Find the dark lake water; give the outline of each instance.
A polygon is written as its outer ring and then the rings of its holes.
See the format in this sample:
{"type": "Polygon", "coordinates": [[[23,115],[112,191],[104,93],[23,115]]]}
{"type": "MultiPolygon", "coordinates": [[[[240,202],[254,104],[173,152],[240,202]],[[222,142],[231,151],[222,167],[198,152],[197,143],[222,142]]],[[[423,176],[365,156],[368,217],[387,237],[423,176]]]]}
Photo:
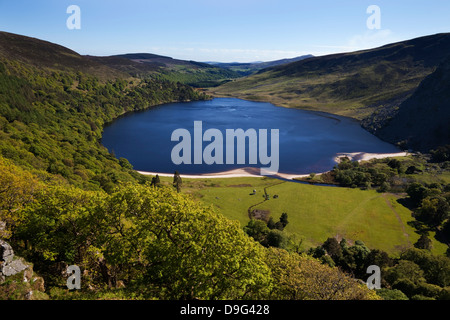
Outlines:
{"type": "MultiPolygon", "coordinates": [[[[137,171],[172,173],[177,170],[182,174],[195,174],[212,173],[247,167],[268,167],[259,162],[250,166],[247,153],[245,164],[210,164],[173,164],[171,156],[172,150],[179,142],[170,140],[175,129],[183,128],[190,132],[192,141],[192,161],[194,161],[194,121],[202,121],[203,134],[207,129],[218,129],[222,133],[225,144],[227,129],[256,129],[267,129],[268,155],[272,149],[271,141],[271,129],[279,129],[279,168],[277,172],[291,174],[303,174],[328,171],[335,165],[334,158],[339,153],[365,152],[372,153],[387,153],[400,152],[397,148],[379,139],[361,128],[358,122],[348,118],[320,113],[277,107],[269,103],[253,102],[232,98],[216,98],[209,101],[164,104],[144,111],[127,114],[106,126],[103,133],[102,144],[115,154],[117,158],[122,157],[127,158],[137,171]]],[[[202,146],[204,150],[211,142],[203,141],[202,146]]],[[[224,146],[224,163],[226,158],[224,146]]]]}

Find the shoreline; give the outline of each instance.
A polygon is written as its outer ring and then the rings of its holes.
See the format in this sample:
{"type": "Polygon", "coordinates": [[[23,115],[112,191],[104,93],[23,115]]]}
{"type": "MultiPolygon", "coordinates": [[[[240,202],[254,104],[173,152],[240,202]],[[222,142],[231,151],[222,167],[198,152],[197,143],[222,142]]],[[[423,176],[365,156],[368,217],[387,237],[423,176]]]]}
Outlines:
{"type": "MultiPolygon", "coordinates": [[[[308,177],[310,174],[296,174],[278,173],[277,175],[269,176],[264,176],[259,174],[260,170],[259,168],[242,168],[222,172],[202,174],[180,174],[180,178],[193,179],[202,179],[229,178],[250,177],[261,178],[265,177],[280,178],[290,180],[308,177]]],[[[341,158],[346,157],[353,161],[367,161],[373,159],[379,159],[395,157],[403,157],[411,154],[407,152],[389,153],[374,153],[356,152],[354,153],[339,153],[333,158],[335,163],[338,164],[341,158]]],[[[142,175],[149,175],[154,176],[158,175],[164,177],[173,177],[174,173],[165,173],[141,171],[135,170],[142,175]]],[[[324,171],[320,173],[315,173],[318,175],[325,173],[324,171]]]]}
{"type": "Polygon", "coordinates": [[[372,159],[379,159],[395,157],[402,157],[407,156],[412,153],[407,152],[389,153],[370,153],[360,152],[357,152],[353,153],[338,153],[334,160],[337,164],[338,162],[339,164],[340,158],[347,157],[351,160],[360,162],[361,161],[368,161],[372,159]]]}

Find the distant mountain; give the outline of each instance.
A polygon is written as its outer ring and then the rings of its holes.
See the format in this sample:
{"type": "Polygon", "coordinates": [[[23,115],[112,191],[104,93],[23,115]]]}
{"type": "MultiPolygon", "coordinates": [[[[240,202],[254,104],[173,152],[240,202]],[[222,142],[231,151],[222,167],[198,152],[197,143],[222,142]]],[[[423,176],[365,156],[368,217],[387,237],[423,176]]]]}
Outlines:
{"type": "Polygon", "coordinates": [[[376,134],[383,139],[394,143],[398,143],[404,147],[426,152],[446,144],[450,144],[450,53],[449,58],[442,63],[433,73],[424,79],[412,96],[400,105],[398,111],[381,129],[377,130],[376,134]]]}
{"type": "Polygon", "coordinates": [[[212,68],[209,64],[199,62],[183,60],[175,59],[171,57],[158,55],[149,53],[130,53],[126,54],[123,54],[106,57],[92,57],[99,59],[119,59],[123,58],[138,64],[143,65],[153,66],[157,68],[163,67],[167,67],[184,66],[195,69],[202,68],[212,68]]]}
{"type": "MultiPolygon", "coordinates": [[[[374,49],[309,58],[300,61],[268,68],[247,77],[229,82],[219,87],[211,89],[210,93],[220,96],[230,96],[259,101],[268,101],[281,106],[292,107],[333,113],[351,117],[361,120],[371,116],[376,112],[385,113],[386,109],[393,111],[412,94],[422,81],[435,70],[440,63],[446,58],[450,51],[450,33],[443,33],[390,44],[374,49]]],[[[388,118],[393,112],[386,112],[388,118]]]]}
{"type": "Polygon", "coordinates": [[[223,68],[229,69],[237,72],[244,76],[260,71],[266,68],[294,62],[303,60],[305,59],[315,57],[312,55],[305,55],[289,59],[284,59],[272,61],[264,62],[238,63],[240,62],[227,63],[213,62],[209,62],[209,64],[223,68]]]}
{"type": "Polygon", "coordinates": [[[131,53],[127,54],[100,57],[94,56],[86,56],[91,60],[103,64],[120,71],[125,72],[134,77],[143,78],[156,77],[172,81],[176,81],[196,87],[205,87],[216,86],[230,80],[241,76],[239,73],[222,67],[200,62],[175,59],[170,57],[147,53],[131,53]]]}

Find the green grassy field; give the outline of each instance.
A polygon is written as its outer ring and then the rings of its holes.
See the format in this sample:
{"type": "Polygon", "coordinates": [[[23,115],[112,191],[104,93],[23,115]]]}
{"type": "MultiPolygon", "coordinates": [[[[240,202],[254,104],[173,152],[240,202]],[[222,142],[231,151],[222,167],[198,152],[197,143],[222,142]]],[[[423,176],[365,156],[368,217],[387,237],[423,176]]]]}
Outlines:
{"type": "MultiPolygon", "coordinates": [[[[225,216],[230,219],[239,221],[242,227],[249,221],[248,208],[267,210],[276,222],[283,212],[287,212],[289,223],[284,231],[294,236],[298,241],[302,240],[302,249],[306,250],[311,247],[321,244],[329,237],[346,238],[350,243],[360,239],[370,248],[383,250],[394,256],[398,255],[401,251],[412,246],[420,237],[408,223],[413,220],[410,210],[398,203],[396,195],[379,193],[374,190],[365,190],[337,187],[316,186],[267,178],[225,178],[221,179],[183,179],[183,192],[192,194],[202,202],[215,208],[225,216]],[[264,187],[270,196],[270,200],[264,201],[264,187]],[[256,195],[251,195],[252,191],[256,189],[256,195]],[[279,195],[275,200],[272,195],[279,195]]],[[[432,238],[433,242],[433,252],[441,254],[445,252],[447,246],[432,238]]],[[[161,178],[163,183],[170,183],[172,178],[161,178]]]]}

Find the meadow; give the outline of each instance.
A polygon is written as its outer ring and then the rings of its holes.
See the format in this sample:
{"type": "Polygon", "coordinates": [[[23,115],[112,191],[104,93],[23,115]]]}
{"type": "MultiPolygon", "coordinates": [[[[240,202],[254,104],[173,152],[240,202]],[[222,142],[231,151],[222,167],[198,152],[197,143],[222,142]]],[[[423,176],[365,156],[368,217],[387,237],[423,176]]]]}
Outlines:
{"type": "MultiPolygon", "coordinates": [[[[414,221],[411,211],[399,203],[398,199],[405,196],[391,193],[380,193],[375,190],[364,190],[349,188],[314,185],[268,178],[242,177],[244,178],[188,179],[183,179],[182,192],[190,194],[203,203],[214,208],[229,219],[239,221],[241,227],[245,226],[250,219],[249,214],[252,210],[269,211],[272,218],[277,221],[283,212],[287,213],[289,223],[284,231],[298,243],[301,243],[301,249],[305,250],[320,245],[329,237],[344,238],[351,244],[360,239],[371,249],[379,249],[387,252],[393,256],[397,256],[406,249],[412,247],[419,237],[414,227],[407,223],[414,221]],[[269,200],[265,200],[265,193],[264,188],[269,196],[269,200]]],[[[432,241],[432,252],[436,254],[443,254],[448,246],[434,239],[434,234],[429,234],[432,241]]],[[[172,177],[161,177],[162,184],[171,184],[172,177]]]]}

